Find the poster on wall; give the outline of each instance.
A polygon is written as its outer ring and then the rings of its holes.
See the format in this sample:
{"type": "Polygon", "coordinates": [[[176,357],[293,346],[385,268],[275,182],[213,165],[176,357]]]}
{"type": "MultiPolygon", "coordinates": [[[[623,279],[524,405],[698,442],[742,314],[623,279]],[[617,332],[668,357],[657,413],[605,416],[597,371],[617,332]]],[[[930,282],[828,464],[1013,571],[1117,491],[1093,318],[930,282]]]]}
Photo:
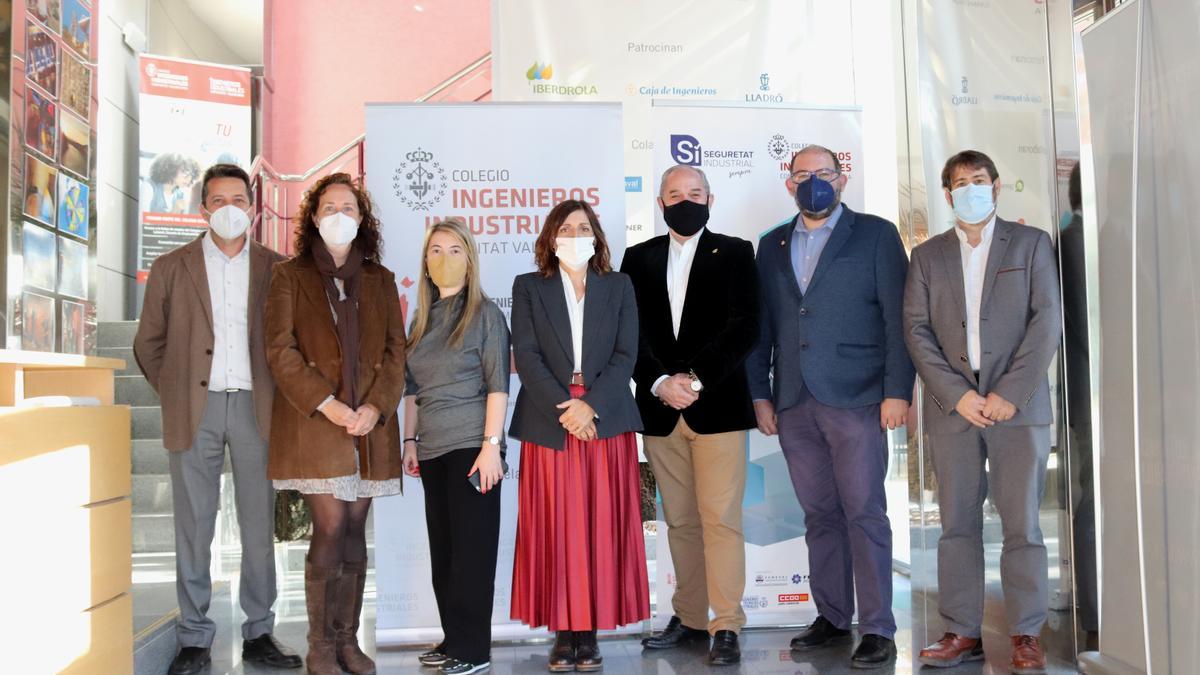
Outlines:
{"type": "MultiPolygon", "coordinates": [[[[367,183],[383,226],[386,265],[395,272],[405,308],[414,307],[423,237],[427,226],[450,215],[464,218],[477,241],[482,289],[509,316],[514,276],[535,270],[533,246],[544,218],[553,206],[567,198],[585,200],[596,210],[618,268],[625,244],[620,105],[599,103],[521,104],[379,104],[366,107],[367,183]],[[531,138],[542,148],[571,147],[571,152],[533,152],[531,138]]],[[[377,499],[374,505],[375,531],[390,533],[376,542],[375,559],[378,594],[376,614],[377,643],[430,642],[442,635],[432,588],[428,544],[420,482],[406,478],[404,497],[377,499]]],[[[495,640],[543,635],[509,619],[521,443],[509,438],[507,456],[510,470],[502,484],[501,528],[492,621],[495,640]]],[[[509,402],[514,403],[519,384],[514,373],[509,402]]]]}
{"type": "Polygon", "coordinates": [[[57,60],[58,46],[53,35],[31,21],[26,21],[26,50],[27,56],[26,71],[30,81],[52,96],[57,95],[57,60]]]}
{"type": "Polygon", "coordinates": [[[55,234],[30,222],[23,223],[22,245],[23,282],[25,286],[37,288],[52,292],[56,290],[57,251],[55,234]]]}
{"type": "Polygon", "coordinates": [[[684,11],[675,3],[617,0],[600,3],[564,2],[557,0],[495,0],[493,7],[493,88],[496,101],[621,101],[624,112],[624,151],[630,244],[652,237],[654,220],[653,153],[660,149],[652,136],[651,99],[740,102],[750,105],[802,102],[807,105],[844,105],[855,101],[853,58],[849,57],[854,40],[851,2],[831,2],[691,0],[684,11]]]}
{"type": "Polygon", "coordinates": [[[63,43],[85,59],[90,58],[91,50],[91,12],[81,0],[61,0],[62,5],[61,14],[61,34],[63,43]]]}
{"type": "Polygon", "coordinates": [[[70,354],[85,354],[85,304],[64,300],[60,301],[61,309],[60,325],[61,337],[61,345],[60,352],[70,354]]]}
{"type": "Polygon", "coordinates": [[[54,299],[50,296],[28,291],[21,293],[21,316],[22,320],[21,333],[21,349],[35,351],[52,351],[54,347],[55,323],[54,299]]]}
{"type": "MultiPolygon", "coordinates": [[[[723,234],[741,237],[757,245],[762,234],[797,215],[796,205],[784,185],[794,153],[814,143],[834,150],[848,179],[842,201],[852,209],[863,210],[861,109],[855,108],[809,108],[786,104],[756,105],[695,101],[655,101],[652,106],[652,134],[655,184],[645,187],[651,194],[658,195],[658,177],[669,167],[684,163],[704,171],[715,199],[708,227],[723,234]]],[[[811,595],[804,520],[777,437],[767,437],[751,429],[747,449],[747,483],[743,507],[746,571],[743,605],[749,626],[809,624],[817,614],[811,595]]],[[[673,613],[669,609],[676,581],[660,503],[656,557],[656,628],[663,628],[673,613]]],[[[655,235],[668,232],[660,211],[655,209],[655,235]]]]}
{"type": "Polygon", "coordinates": [[[58,150],[59,148],[59,161],[62,168],[84,179],[88,178],[88,173],[90,157],[90,139],[91,131],[87,123],[69,112],[60,112],[58,150]]]}
{"type": "Polygon", "coordinates": [[[60,231],[87,240],[89,235],[89,187],[87,183],[75,179],[65,172],[60,172],[58,190],[58,205],[57,226],[60,231]]]}
{"type": "Polygon", "coordinates": [[[57,156],[56,150],[57,132],[57,105],[48,97],[29,87],[26,91],[26,115],[25,119],[26,145],[50,161],[54,161],[57,156]]]}
{"type": "Polygon", "coordinates": [[[207,167],[216,163],[232,163],[249,170],[251,158],[251,140],[250,73],[249,69],[153,56],[139,56],[140,92],[139,210],[141,215],[138,282],[144,283],[151,264],[158,256],[191,241],[202,232],[205,224],[200,214],[200,178],[207,167]]]}
{"type": "Polygon", "coordinates": [[[55,166],[47,163],[32,155],[27,155],[25,164],[23,212],[26,216],[53,227],[57,204],[56,197],[58,172],[55,166]]]}
{"type": "Polygon", "coordinates": [[[61,56],[60,71],[62,79],[60,98],[62,104],[85,119],[90,119],[91,79],[91,70],[81,61],[73,55],[64,50],[61,56]]]}

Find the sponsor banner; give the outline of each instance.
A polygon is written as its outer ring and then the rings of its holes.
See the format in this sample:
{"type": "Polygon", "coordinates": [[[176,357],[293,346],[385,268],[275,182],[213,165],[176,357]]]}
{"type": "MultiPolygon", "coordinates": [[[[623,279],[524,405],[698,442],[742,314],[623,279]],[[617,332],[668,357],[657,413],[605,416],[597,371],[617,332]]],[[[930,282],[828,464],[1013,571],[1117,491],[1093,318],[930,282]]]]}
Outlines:
{"type": "Polygon", "coordinates": [[[622,102],[624,113],[625,176],[642,178],[645,189],[626,191],[630,243],[647,239],[653,234],[654,194],[649,185],[657,180],[652,173],[657,141],[652,138],[651,99],[685,99],[691,101],[733,101],[754,105],[802,102],[811,105],[840,105],[856,101],[852,49],[854,39],[851,2],[804,3],[791,0],[766,0],[751,3],[722,0],[690,0],[684,12],[674,3],[616,0],[603,3],[562,2],[557,0],[495,0],[493,7],[493,85],[496,101],[586,100],[622,102]]]}
{"type": "MultiPolygon", "coordinates": [[[[621,156],[621,110],[618,104],[589,103],[379,104],[366,107],[367,183],[382,222],[386,265],[396,273],[404,309],[414,305],[424,232],[431,224],[450,216],[463,217],[475,237],[480,261],[480,277],[484,292],[509,315],[513,277],[534,270],[534,242],[551,207],[566,199],[581,199],[594,207],[607,236],[615,267],[619,266],[625,244],[625,192],[628,187],[621,156]],[[541,153],[537,148],[571,147],[571,153],[541,153]]],[[[433,591],[420,481],[406,479],[404,496],[375,500],[375,531],[389,534],[376,540],[375,559],[378,592],[376,625],[378,644],[438,641],[442,633],[433,591]]],[[[530,637],[530,629],[510,619],[510,594],[514,554],[521,443],[509,438],[507,456],[510,471],[502,485],[501,528],[493,610],[493,636],[498,639],[530,637]]],[[[509,406],[514,403],[519,384],[514,373],[509,406]]]]}
{"type": "MultiPolygon", "coordinates": [[[[783,104],[770,105],[683,101],[655,101],[652,107],[655,182],[644,189],[657,197],[659,176],[669,167],[680,163],[704,170],[715,198],[708,226],[714,231],[747,239],[756,245],[763,233],[795,215],[797,209],[785,186],[793,154],[814,143],[834,150],[848,179],[842,200],[852,209],[863,210],[864,194],[861,110],[854,108],[814,108],[783,104]]],[[[766,437],[751,429],[747,449],[748,468],[746,494],[743,506],[743,526],[746,539],[746,576],[743,604],[750,627],[808,623],[817,615],[811,598],[804,521],[777,438],[766,437]]],[[[656,582],[658,611],[654,625],[666,625],[675,584],[665,521],[658,524],[656,582]]],[[[655,206],[655,234],[667,233],[660,210],[655,206]]]]}
{"type": "Polygon", "coordinates": [[[248,170],[251,160],[251,140],[250,73],[248,69],[144,55],[138,59],[140,82],[139,223],[139,281],[144,283],[151,264],[156,257],[192,240],[202,232],[206,224],[199,213],[201,189],[200,178],[207,167],[216,163],[232,163],[248,170]]]}

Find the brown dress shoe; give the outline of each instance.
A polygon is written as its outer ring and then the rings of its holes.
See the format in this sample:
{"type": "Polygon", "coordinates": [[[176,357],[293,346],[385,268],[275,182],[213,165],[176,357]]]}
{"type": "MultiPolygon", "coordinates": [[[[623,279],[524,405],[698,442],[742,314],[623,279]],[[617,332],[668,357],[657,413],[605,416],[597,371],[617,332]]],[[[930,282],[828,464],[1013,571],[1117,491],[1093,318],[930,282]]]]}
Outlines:
{"type": "Polygon", "coordinates": [[[1037,636],[1019,635],[1011,637],[1013,648],[1011,670],[1014,675],[1040,675],[1045,673],[1046,663],[1045,654],[1037,636]]]}
{"type": "Polygon", "coordinates": [[[926,647],[920,651],[918,659],[922,664],[933,667],[951,667],[956,666],[966,661],[974,661],[984,659],[982,639],[965,637],[952,633],[947,632],[936,642],[926,647]]]}

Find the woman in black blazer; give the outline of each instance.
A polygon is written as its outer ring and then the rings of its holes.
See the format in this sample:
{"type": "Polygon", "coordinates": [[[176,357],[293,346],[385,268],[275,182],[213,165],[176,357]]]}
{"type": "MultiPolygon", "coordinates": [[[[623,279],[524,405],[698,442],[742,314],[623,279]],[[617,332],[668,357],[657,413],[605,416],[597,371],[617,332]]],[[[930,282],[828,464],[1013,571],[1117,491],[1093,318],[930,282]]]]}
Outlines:
{"type": "Polygon", "coordinates": [[[509,434],[522,440],[518,521],[512,595],[512,617],[532,627],[547,626],[558,634],[549,661],[550,672],[599,670],[602,665],[595,632],[641,621],[649,617],[649,595],[640,510],[640,489],[635,431],[642,430],[641,419],[629,385],[638,351],[638,317],[633,287],[628,277],[611,269],[608,246],[594,211],[583,201],[566,201],[548,214],[534,249],[538,271],[516,277],[513,290],[512,339],[516,369],[521,381],[509,434]]]}

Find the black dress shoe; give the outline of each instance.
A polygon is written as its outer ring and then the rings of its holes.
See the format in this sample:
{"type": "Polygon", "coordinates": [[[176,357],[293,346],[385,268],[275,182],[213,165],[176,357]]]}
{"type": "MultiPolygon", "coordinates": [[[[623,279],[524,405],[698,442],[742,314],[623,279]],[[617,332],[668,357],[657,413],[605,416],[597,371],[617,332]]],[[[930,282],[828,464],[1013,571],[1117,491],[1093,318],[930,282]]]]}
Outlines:
{"type": "Polygon", "coordinates": [[[550,672],[570,672],[575,670],[576,660],[576,647],[574,635],[571,631],[557,631],[554,644],[548,658],[548,667],[550,672]]]}
{"type": "Polygon", "coordinates": [[[596,631],[588,631],[582,632],[576,631],[575,635],[576,643],[575,670],[581,672],[601,671],[603,659],[598,646],[596,631]]]}
{"type": "Polygon", "coordinates": [[[254,639],[243,641],[242,659],[256,664],[275,668],[294,669],[302,667],[303,662],[300,656],[276,640],[273,635],[268,633],[254,639]]]}
{"type": "Polygon", "coordinates": [[[795,651],[803,651],[835,644],[846,643],[851,639],[851,632],[847,629],[839,629],[822,616],[818,616],[816,620],[806,629],[793,638],[790,644],[790,648],[795,651]]]}
{"type": "Polygon", "coordinates": [[[168,675],[194,675],[201,672],[210,662],[210,652],[209,648],[191,647],[183,647],[171,663],[168,675]]]}
{"type": "Polygon", "coordinates": [[[870,669],[883,667],[894,661],[897,653],[895,644],[893,640],[874,634],[866,634],[862,638],[851,659],[851,667],[859,669],[870,669]]]}
{"type": "Polygon", "coordinates": [[[730,665],[739,663],[741,656],[737,633],[730,630],[721,630],[714,633],[713,640],[708,659],[711,665],[730,665]]]}
{"type": "Polygon", "coordinates": [[[672,616],[665,630],[658,634],[643,639],[641,643],[644,648],[651,649],[664,649],[673,648],[685,643],[702,641],[707,642],[709,636],[707,631],[693,628],[683,625],[679,616],[672,616]]]}

